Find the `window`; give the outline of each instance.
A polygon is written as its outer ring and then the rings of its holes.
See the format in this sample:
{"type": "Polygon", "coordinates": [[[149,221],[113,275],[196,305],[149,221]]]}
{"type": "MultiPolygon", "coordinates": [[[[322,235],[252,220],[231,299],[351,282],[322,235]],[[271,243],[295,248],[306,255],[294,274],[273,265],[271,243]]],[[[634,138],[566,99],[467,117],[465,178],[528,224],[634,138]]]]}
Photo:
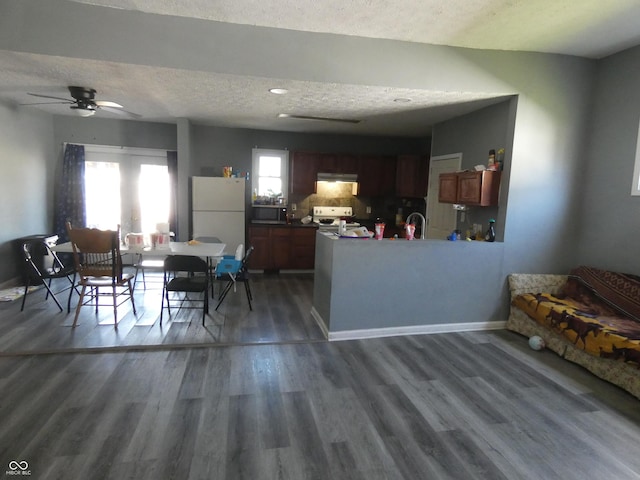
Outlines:
{"type": "Polygon", "coordinates": [[[275,197],[284,195],[287,190],[288,158],[288,151],[260,149],[252,149],[253,165],[253,190],[259,196],[275,197]]]}
{"type": "Polygon", "coordinates": [[[120,224],[122,233],[137,232],[149,233],[155,231],[157,223],[165,223],[169,221],[170,185],[165,151],[155,150],[86,145],[85,150],[85,189],[87,226],[105,229],[114,229],[120,224]]]}

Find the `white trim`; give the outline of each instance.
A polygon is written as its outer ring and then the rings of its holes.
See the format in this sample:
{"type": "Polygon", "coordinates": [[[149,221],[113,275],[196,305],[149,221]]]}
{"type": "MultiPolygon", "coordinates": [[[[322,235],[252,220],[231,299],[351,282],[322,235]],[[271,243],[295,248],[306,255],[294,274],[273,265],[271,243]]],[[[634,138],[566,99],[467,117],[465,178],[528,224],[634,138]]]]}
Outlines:
{"type": "Polygon", "coordinates": [[[327,328],[326,323],[316,309],[312,306],[311,313],[312,317],[315,319],[323,334],[330,341],[338,341],[377,338],[396,336],[464,332],[473,331],[500,330],[506,328],[506,321],[474,322],[424,325],[393,327],[355,330],[349,330],[334,332],[329,332],[327,328]]]}
{"type": "Polygon", "coordinates": [[[319,313],[318,313],[316,309],[312,305],[311,314],[312,316],[316,321],[318,325],[322,331],[323,335],[325,338],[329,338],[329,333],[326,324],[319,313]]]}
{"type": "Polygon", "coordinates": [[[85,148],[85,153],[97,153],[116,154],[132,156],[137,156],[158,157],[162,158],[166,161],[167,150],[135,147],[115,146],[88,144],[82,144],[85,148]]]}
{"type": "Polygon", "coordinates": [[[634,168],[632,180],[631,193],[632,196],[640,196],[640,123],[638,133],[636,147],[634,168]]]}
{"type": "Polygon", "coordinates": [[[506,321],[495,321],[491,322],[477,322],[425,325],[397,327],[341,331],[337,332],[330,332],[326,335],[329,341],[337,341],[376,338],[395,336],[400,336],[430,334],[447,333],[504,329],[506,326],[506,321]]]}

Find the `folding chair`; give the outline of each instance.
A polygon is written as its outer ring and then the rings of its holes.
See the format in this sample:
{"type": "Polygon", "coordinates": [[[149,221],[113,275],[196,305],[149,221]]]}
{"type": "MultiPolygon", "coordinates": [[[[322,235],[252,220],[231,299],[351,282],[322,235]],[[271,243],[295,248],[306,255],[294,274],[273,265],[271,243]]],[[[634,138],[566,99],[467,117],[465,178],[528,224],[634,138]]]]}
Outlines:
{"type": "Polygon", "coordinates": [[[160,325],[162,325],[163,313],[166,299],[168,313],[171,315],[171,303],[174,302],[174,307],[177,305],[179,309],[195,309],[201,307],[193,306],[193,303],[202,303],[202,308],[203,312],[202,319],[203,327],[205,323],[205,316],[208,312],[209,304],[208,305],[209,271],[207,262],[201,258],[196,256],[178,255],[171,255],[166,257],[164,264],[164,280],[162,298],[160,321],[160,325]],[[202,293],[204,298],[200,301],[186,295],[189,293],[202,293]],[[180,292],[185,295],[178,298],[170,298],[169,292],[177,293],[180,292]]]}
{"type": "MultiPolygon", "coordinates": [[[[210,280],[211,284],[211,298],[214,298],[214,291],[215,285],[214,281],[215,277],[215,271],[216,265],[214,259],[208,256],[206,260],[209,267],[210,280]]],[[[218,237],[212,236],[199,236],[194,238],[194,240],[204,243],[223,243],[218,237]]]]}
{"type": "Polygon", "coordinates": [[[22,251],[25,264],[25,288],[20,311],[24,310],[26,299],[32,280],[37,279],[44,285],[47,291],[46,300],[51,296],[61,311],[64,310],[57,298],[56,293],[61,293],[69,289],[69,296],[67,302],[67,312],[70,312],[70,306],[72,294],[75,289],[76,271],[74,266],[65,266],[46,241],[33,239],[22,243],[22,251]],[[46,256],[51,256],[52,260],[51,266],[46,268],[38,267],[32,256],[32,252],[36,248],[44,250],[46,256]],[[55,292],[51,289],[53,279],[66,278],[69,283],[69,286],[55,292]]]}

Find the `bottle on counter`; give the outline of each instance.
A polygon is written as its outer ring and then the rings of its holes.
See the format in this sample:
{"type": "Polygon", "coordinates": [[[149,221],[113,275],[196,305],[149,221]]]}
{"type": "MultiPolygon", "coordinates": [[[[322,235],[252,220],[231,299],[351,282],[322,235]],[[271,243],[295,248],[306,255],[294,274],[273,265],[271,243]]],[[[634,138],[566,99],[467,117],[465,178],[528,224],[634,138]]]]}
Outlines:
{"type": "Polygon", "coordinates": [[[345,236],[346,234],[346,220],[339,220],[338,233],[341,236],[345,236]]]}
{"type": "Polygon", "coordinates": [[[496,170],[495,157],[495,150],[493,149],[492,148],[489,152],[488,161],[488,165],[487,169],[490,170],[496,170]]]}
{"type": "Polygon", "coordinates": [[[485,241],[490,242],[494,242],[496,237],[495,230],[495,219],[490,219],[489,222],[489,226],[487,231],[485,235],[485,241]]]}
{"type": "Polygon", "coordinates": [[[385,223],[381,218],[377,218],[375,222],[375,238],[378,240],[382,240],[384,236],[385,223]]]}
{"type": "Polygon", "coordinates": [[[252,203],[255,204],[257,199],[257,189],[255,189],[253,190],[252,199],[252,203]]]}

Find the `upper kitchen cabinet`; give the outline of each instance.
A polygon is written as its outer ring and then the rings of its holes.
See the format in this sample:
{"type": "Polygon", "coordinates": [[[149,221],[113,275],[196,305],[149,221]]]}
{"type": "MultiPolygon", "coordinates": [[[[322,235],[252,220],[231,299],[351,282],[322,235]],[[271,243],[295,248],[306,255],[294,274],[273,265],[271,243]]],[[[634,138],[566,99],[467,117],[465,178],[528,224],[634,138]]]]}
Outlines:
{"type": "Polygon", "coordinates": [[[320,160],[320,154],[307,152],[293,152],[291,156],[290,167],[290,191],[294,194],[310,194],[315,193],[318,168],[320,160]]]}
{"type": "Polygon", "coordinates": [[[439,188],[438,192],[439,198],[439,202],[444,203],[457,203],[458,197],[458,173],[454,172],[449,173],[444,173],[439,176],[439,188]]]}
{"type": "Polygon", "coordinates": [[[468,171],[462,172],[441,174],[439,181],[439,201],[443,203],[455,203],[473,206],[498,206],[501,172],[484,170],[486,171],[468,171]]]}
{"type": "Polygon", "coordinates": [[[396,159],[392,156],[364,155],[360,157],[358,170],[359,195],[373,197],[394,195],[396,181],[396,159]]]}
{"type": "Polygon", "coordinates": [[[358,156],[349,154],[328,154],[324,153],[319,155],[318,172],[327,173],[345,173],[350,174],[357,173],[358,169],[358,156]]]}
{"type": "Polygon", "coordinates": [[[418,155],[401,155],[397,157],[396,170],[396,197],[421,198],[427,195],[429,161],[428,156],[418,155]]]}

